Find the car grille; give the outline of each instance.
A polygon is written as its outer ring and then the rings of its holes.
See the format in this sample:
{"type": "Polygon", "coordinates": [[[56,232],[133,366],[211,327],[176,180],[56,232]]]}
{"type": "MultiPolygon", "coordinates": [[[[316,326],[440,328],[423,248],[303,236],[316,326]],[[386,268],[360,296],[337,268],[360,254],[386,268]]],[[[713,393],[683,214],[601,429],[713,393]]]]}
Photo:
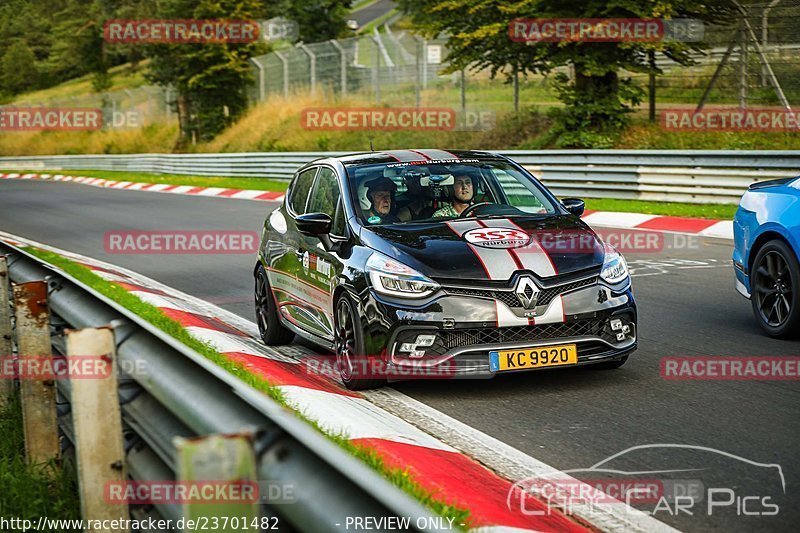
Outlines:
{"type": "MultiPolygon", "coordinates": [[[[509,307],[521,307],[519,300],[513,290],[504,290],[476,289],[457,287],[443,287],[448,294],[478,297],[492,299],[500,301],[509,307]]],[[[593,285],[597,282],[598,277],[594,276],[589,278],[541,289],[539,296],[537,300],[537,305],[547,305],[555,298],[559,295],[580,288],[593,285]]]]}
{"type": "Polygon", "coordinates": [[[603,320],[581,320],[572,322],[524,326],[514,326],[499,328],[483,328],[444,330],[439,333],[443,345],[448,350],[467,346],[522,342],[534,340],[551,339],[579,336],[596,336],[603,337],[603,320]]]}

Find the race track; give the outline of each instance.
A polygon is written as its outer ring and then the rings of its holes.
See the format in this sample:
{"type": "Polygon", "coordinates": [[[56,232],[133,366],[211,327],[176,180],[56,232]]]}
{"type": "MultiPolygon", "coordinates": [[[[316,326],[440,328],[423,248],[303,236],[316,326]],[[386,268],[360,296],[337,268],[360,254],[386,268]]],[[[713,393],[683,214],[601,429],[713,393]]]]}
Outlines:
{"type": "MultiPolygon", "coordinates": [[[[800,399],[798,381],[669,381],[660,377],[660,358],[667,356],[800,356],[800,341],[776,341],[763,336],[753,320],[749,303],[734,291],[730,241],[696,238],[694,247],[626,255],[634,273],[634,288],[640,312],[639,349],[625,366],[616,371],[566,370],[501,376],[493,380],[431,381],[394,384],[396,389],[561,470],[586,469],[612,455],[639,444],[684,444],[713,448],[756,463],[779,464],[785,477],[785,495],[765,469],[729,456],[685,450],[636,455],[614,465],[626,470],[692,468],[686,478],[701,479],[704,485],[734,489],[736,496],[770,496],[781,508],[775,517],[744,517],[735,503],[710,515],[703,506],[691,515],[671,516],[666,510],[655,517],[682,530],[795,530],[800,511],[795,504],[800,484],[800,417],[796,414],[800,399]]],[[[103,234],[111,230],[162,230],[191,229],[259,231],[273,203],[101,189],[69,183],[0,180],[0,230],[126,267],[252,320],[252,255],[106,255],[103,234]]],[[[747,510],[759,509],[754,502],[747,510]]]]}

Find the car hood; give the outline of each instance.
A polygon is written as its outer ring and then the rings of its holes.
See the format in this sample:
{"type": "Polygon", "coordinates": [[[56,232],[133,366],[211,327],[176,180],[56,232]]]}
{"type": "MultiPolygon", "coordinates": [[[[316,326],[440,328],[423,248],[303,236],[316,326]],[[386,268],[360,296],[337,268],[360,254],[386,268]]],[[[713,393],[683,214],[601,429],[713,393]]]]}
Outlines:
{"type": "Polygon", "coordinates": [[[362,244],[400,261],[434,279],[507,281],[515,271],[526,270],[544,279],[601,267],[604,257],[604,245],[594,232],[577,217],[570,215],[555,215],[546,217],[527,216],[502,218],[470,219],[418,224],[400,224],[366,227],[361,232],[362,244]]]}

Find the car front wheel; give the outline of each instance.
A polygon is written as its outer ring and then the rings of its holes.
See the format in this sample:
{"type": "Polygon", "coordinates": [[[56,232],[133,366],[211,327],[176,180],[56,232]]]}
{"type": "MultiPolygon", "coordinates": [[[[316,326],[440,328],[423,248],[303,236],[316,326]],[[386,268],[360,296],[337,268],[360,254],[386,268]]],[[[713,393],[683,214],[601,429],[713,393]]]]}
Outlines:
{"type": "Polygon", "coordinates": [[[756,319],[767,334],[774,337],[785,338],[797,336],[800,332],[800,267],[797,259],[787,244],[780,240],[773,240],[763,245],[756,255],[751,273],[751,302],[756,319]]]}
{"type": "Polygon", "coordinates": [[[373,366],[372,360],[365,352],[365,344],[358,314],[355,306],[348,294],[344,294],[336,300],[334,323],[335,330],[334,341],[337,364],[343,383],[348,389],[355,390],[378,388],[384,384],[385,380],[382,376],[382,367],[376,359],[373,366]]]}

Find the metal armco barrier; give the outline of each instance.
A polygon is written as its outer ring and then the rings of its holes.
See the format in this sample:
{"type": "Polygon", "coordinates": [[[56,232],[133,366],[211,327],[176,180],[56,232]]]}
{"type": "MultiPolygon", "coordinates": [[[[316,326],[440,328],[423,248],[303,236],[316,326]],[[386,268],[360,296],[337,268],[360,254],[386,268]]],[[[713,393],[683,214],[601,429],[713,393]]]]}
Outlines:
{"type": "MultiPolygon", "coordinates": [[[[545,150],[541,151],[498,151],[528,168],[559,196],[636,199],[698,203],[736,203],[747,186],[758,181],[800,175],[800,151],[600,150],[545,150]]],[[[318,158],[340,155],[345,152],[276,152],[266,153],[164,154],[44,156],[0,157],[0,169],[53,170],[92,169],[213,176],[244,176],[289,179],[301,165],[318,158]]]]}
{"type": "MultiPolygon", "coordinates": [[[[124,468],[136,482],[174,480],[180,469],[176,439],[213,435],[252,435],[258,479],[292,488],[293,502],[262,501],[261,516],[278,518],[282,531],[339,532],[348,517],[371,517],[394,516],[409,517],[413,526],[419,518],[433,517],[428,510],[367,466],[337,446],[292,412],[121,306],[14,246],[0,241],[0,255],[6,255],[11,280],[15,285],[46,279],[53,353],[66,354],[64,330],[113,327],[116,359],[121,369],[127,369],[118,382],[125,450],[124,468]]],[[[78,428],[72,419],[76,407],[70,403],[74,389],[69,380],[58,380],[58,424],[65,438],[74,445],[78,428]]],[[[139,507],[130,509],[134,517],[155,516],[176,521],[183,515],[179,505],[161,503],[152,509],[139,507]]]]}

